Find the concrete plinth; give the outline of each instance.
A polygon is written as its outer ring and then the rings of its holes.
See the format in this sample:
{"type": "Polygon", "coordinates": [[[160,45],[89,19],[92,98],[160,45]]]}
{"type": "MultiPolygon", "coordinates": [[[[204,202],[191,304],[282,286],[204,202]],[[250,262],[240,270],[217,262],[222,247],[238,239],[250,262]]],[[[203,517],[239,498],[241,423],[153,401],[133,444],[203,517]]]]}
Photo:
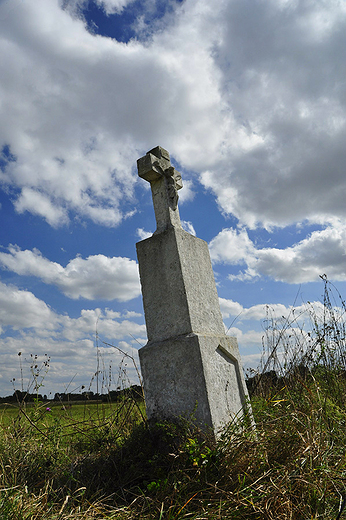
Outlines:
{"type": "Polygon", "coordinates": [[[239,413],[246,404],[247,394],[244,378],[239,361],[239,353],[236,339],[224,336],[204,335],[191,333],[158,342],[149,343],[139,351],[140,360],[144,383],[147,415],[149,419],[167,419],[182,416],[194,422],[203,429],[211,429],[217,434],[220,429],[236,417],[239,418],[239,413]]]}

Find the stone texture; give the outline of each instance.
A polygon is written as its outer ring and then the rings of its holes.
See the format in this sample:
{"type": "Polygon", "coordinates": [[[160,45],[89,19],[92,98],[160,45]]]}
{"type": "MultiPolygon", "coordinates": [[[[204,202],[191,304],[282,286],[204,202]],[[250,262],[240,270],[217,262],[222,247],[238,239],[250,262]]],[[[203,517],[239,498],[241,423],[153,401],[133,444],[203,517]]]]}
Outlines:
{"type": "Polygon", "coordinates": [[[169,154],[166,150],[159,146],[149,151],[144,157],[137,160],[138,175],[142,178],[150,182],[157,225],[157,229],[154,234],[160,233],[170,227],[181,227],[179,212],[177,205],[178,199],[178,190],[183,187],[181,176],[171,165],[169,154]]]}
{"type": "Polygon", "coordinates": [[[224,336],[214,336],[190,333],[158,342],[150,342],[140,350],[140,360],[145,392],[147,414],[149,418],[169,418],[182,416],[195,422],[203,429],[211,428],[216,434],[231,420],[237,417],[246,403],[248,396],[239,358],[239,352],[236,339],[224,336]]]}
{"type": "Polygon", "coordinates": [[[137,250],[147,331],[149,341],[161,341],[173,336],[186,334],[191,332],[224,335],[224,329],[207,243],[202,240],[191,235],[182,229],[173,227],[136,244],[137,250]]]}

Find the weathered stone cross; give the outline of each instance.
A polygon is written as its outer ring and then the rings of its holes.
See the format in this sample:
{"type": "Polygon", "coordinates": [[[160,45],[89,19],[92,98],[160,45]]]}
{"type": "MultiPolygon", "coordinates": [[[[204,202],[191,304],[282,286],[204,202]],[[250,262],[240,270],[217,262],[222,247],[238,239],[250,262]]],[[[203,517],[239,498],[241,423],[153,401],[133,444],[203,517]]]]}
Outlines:
{"type": "Polygon", "coordinates": [[[236,338],[226,337],[207,243],[182,229],[177,205],[178,191],[182,186],[181,176],[171,165],[168,151],[157,146],[137,161],[139,176],[150,182],[157,224],[154,235],[136,244],[142,290],[148,342],[139,352],[145,394],[147,415],[149,419],[175,418],[184,415],[192,418],[202,428],[212,429],[216,434],[231,420],[239,416],[246,405],[248,397],[236,338]]]}
{"type": "Polygon", "coordinates": [[[150,182],[157,225],[157,229],[155,233],[160,233],[170,227],[181,227],[178,206],[178,190],[183,187],[181,175],[172,165],[171,167],[169,152],[159,146],[149,151],[145,156],[137,160],[138,173],[140,177],[150,182]]]}

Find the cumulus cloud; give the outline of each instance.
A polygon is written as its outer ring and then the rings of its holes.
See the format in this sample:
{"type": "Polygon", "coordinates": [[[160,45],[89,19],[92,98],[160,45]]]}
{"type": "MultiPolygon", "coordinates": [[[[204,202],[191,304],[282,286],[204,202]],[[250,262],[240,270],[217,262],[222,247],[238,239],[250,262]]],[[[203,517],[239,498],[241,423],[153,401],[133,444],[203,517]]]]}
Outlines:
{"type": "MultiPolygon", "coordinates": [[[[346,28],[345,5],[337,0],[326,2],[269,2],[231,0],[216,7],[207,0],[175,2],[158,30],[141,42],[141,34],[126,44],[88,32],[82,19],[71,16],[66,6],[84,8],[84,0],[65,2],[38,0],[34,2],[19,2],[13,10],[4,1],[0,7],[2,24],[1,53],[2,57],[1,116],[7,123],[0,129],[0,144],[8,145],[14,160],[8,160],[1,177],[2,182],[20,190],[14,205],[18,211],[30,211],[44,217],[53,226],[65,223],[74,212],[101,224],[110,226],[119,224],[133,202],[134,186],[137,181],[134,165],[137,157],[158,142],[169,149],[183,167],[199,172],[202,183],[214,193],[223,212],[231,213],[248,226],[282,226],[304,220],[324,222],[332,216],[345,218],[345,103],[343,70],[346,28]]],[[[97,0],[107,14],[121,11],[131,3],[126,0],[97,0]]],[[[192,196],[188,189],[181,199],[192,196]]]]}
{"type": "Polygon", "coordinates": [[[128,336],[146,337],[145,325],[136,323],[133,319],[138,318],[143,319],[142,315],[138,313],[125,311],[123,313],[115,312],[107,308],[103,310],[98,308],[90,310],[82,310],[79,318],[71,318],[67,315],[60,315],[49,308],[46,303],[36,297],[29,291],[19,289],[15,286],[0,282],[0,320],[2,327],[10,327],[15,330],[28,329],[34,330],[37,335],[42,337],[51,336],[53,331],[56,338],[67,339],[71,341],[81,340],[88,334],[93,334],[97,331],[108,339],[122,339],[128,336]]]}
{"type": "Polygon", "coordinates": [[[281,303],[269,304],[258,304],[248,308],[243,307],[240,303],[224,298],[219,298],[222,317],[225,319],[232,317],[236,318],[238,321],[251,320],[261,321],[267,318],[268,314],[275,316],[288,316],[292,313],[292,309],[298,315],[306,312],[306,307],[302,306],[292,307],[293,306],[287,307],[281,303]]]}
{"type": "MultiPolygon", "coordinates": [[[[1,347],[0,360],[7,369],[0,374],[0,395],[7,395],[13,391],[10,378],[20,379],[18,352],[22,353],[25,380],[24,387],[30,383],[31,376],[30,370],[31,354],[38,357],[38,364],[50,356],[52,361],[44,387],[60,392],[73,380],[75,385],[88,384],[95,373],[96,361],[95,336],[98,332],[99,352],[103,366],[111,363],[116,373],[123,355],[117,351],[117,346],[130,355],[135,357],[138,363],[137,354],[138,342],[143,346],[146,341],[146,330],[141,314],[125,311],[120,313],[107,309],[82,310],[79,317],[72,318],[65,314],[56,313],[30,292],[0,282],[0,299],[1,347]],[[105,346],[102,340],[107,342],[114,347],[105,346]],[[133,321],[138,318],[140,322],[133,321]],[[135,340],[135,348],[132,344],[135,340]]],[[[128,375],[131,382],[139,383],[134,368],[128,362],[128,375]]],[[[42,387],[42,393],[48,392],[42,387]]]]}
{"type": "MultiPolygon", "coordinates": [[[[215,130],[210,138],[210,126],[219,127],[218,118],[221,114],[220,98],[217,81],[217,70],[208,49],[209,41],[202,45],[198,37],[186,41],[186,24],[178,24],[174,34],[156,34],[151,44],[133,40],[126,44],[88,33],[82,18],[71,17],[69,11],[62,9],[57,1],[36,0],[38,2],[22,2],[14,9],[2,13],[2,36],[0,43],[2,57],[1,118],[7,122],[0,130],[0,147],[8,147],[11,154],[1,172],[0,179],[4,185],[11,185],[20,191],[14,203],[18,211],[30,211],[41,215],[52,225],[64,224],[74,213],[104,225],[117,225],[134,203],[133,192],[137,177],[134,166],[137,157],[157,142],[169,148],[173,155],[188,157],[191,165],[191,158],[201,156],[201,145],[204,149],[200,162],[209,157],[220,141],[222,130],[215,130]],[[169,118],[162,118],[162,106],[169,118]]],[[[109,1],[102,3],[107,12],[126,3],[109,1]]]]}
{"type": "Polygon", "coordinates": [[[3,327],[10,326],[16,330],[26,327],[33,327],[38,329],[42,328],[51,331],[56,325],[57,321],[54,313],[43,301],[38,299],[30,292],[25,290],[21,290],[14,286],[6,285],[0,281],[0,322],[3,327]]]}
{"type": "MultiPolygon", "coordinates": [[[[274,346],[278,346],[277,354],[281,360],[288,359],[291,353],[297,352],[297,345],[304,350],[310,343],[310,332],[314,330],[316,323],[323,323],[325,316],[325,307],[320,301],[308,302],[306,304],[285,306],[281,304],[260,304],[245,308],[235,301],[220,298],[220,305],[224,319],[232,319],[231,324],[227,329],[227,334],[236,337],[242,350],[242,359],[244,368],[253,368],[259,365],[264,350],[270,352],[274,346]],[[253,354],[247,354],[248,350],[253,350],[253,354]],[[258,325],[259,320],[262,326],[260,331],[258,325]],[[293,349],[288,349],[289,343],[293,349]],[[279,342],[280,337],[285,339],[279,342]]],[[[344,312],[342,308],[334,307],[335,314],[341,316],[344,312]]],[[[263,357],[266,359],[267,354],[263,357]]]]}
{"type": "Polygon", "coordinates": [[[309,236],[293,246],[286,249],[281,249],[269,248],[256,251],[256,257],[252,263],[252,267],[259,273],[273,278],[279,281],[283,281],[291,283],[301,283],[318,280],[320,275],[327,274],[328,278],[339,281],[346,281],[346,225],[342,224],[334,224],[334,227],[329,227],[321,231],[315,231],[309,236]]]}
{"type": "Polygon", "coordinates": [[[26,211],[40,216],[46,219],[47,222],[53,227],[57,227],[67,222],[68,218],[65,209],[54,204],[54,202],[45,194],[29,188],[23,188],[19,198],[15,201],[14,205],[19,214],[26,211]]]}
{"type": "Polygon", "coordinates": [[[137,323],[128,319],[123,315],[114,316],[114,313],[108,309],[102,310],[97,308],[90,310],[82,310],[79,318],[71,318],[68,316],[60,316],[59,321],[61,329],[61,335],[65,338],[71,341],[81,340],[87,334],[95,334],[96,332],[103,337],[115,340],[120,340],[126,337],[137,337],[146,338],[146,332],[145,325],[137,323]]]}
{"type": "Polygon", "coordinates": [[[195,188],[193,182],[189,179],[185,179],[184,177],[183,182],[183,187],[179,192],[179,204],[183,204],[193,200],[195,195],[195,188]]]}
{"type": "Polygon", "coordinates": [[[251,330],[247,332],[243,332],[243,331],[236,327],[229,328],[228,334],[237,338],[238,342],[243,347],[248,348],[254,346],[254,345],[258,347],[262,345],[262,340],[263,332],[259,332],[254,330],[251,330]]]}
{"type": "Polygon", "coordinates": [[[138,267],[135,261],[121,257],[114,257],[110,258],[103,255],[90,256],[85,259],[78,256],[72,260],[64,267],[43,257],[38,249],[22,251],[18,246],[9,246],[9,253],[0,253],[0,265],[20,275],[30,275],[38,277],[45,283],[54,285],[67,296],[74,299],[83,298],[90,300],[97,299],[127,301],[140,295],[140,289],[138,267]]]}
{"type": "Polygon", "coordinates": [[[203,183],[214,192],[223,211],[235,215],[248,226],[282,226],[306,219],[325,221],[331,216],[345,218],[346,208],[344,201],[346,178],[343,173],[345,158],[345,98],[343,72],[346,26],[345,5],[337,1],[323,2],[269,2],[245,2],[233,1],[227,3],[219,22],[222,36],[215,52],[222,76],[220,80],[224,102],[237,113],[237,121],[257,140],[248,145],[237,140],[225,147],[223,160],[211,170],[206,169],[202,176],[203,183]]]}
{"type": "MultiPolygon", "coordinates": [[[[139,383],[137,374],[130,358],[127,359],[127,367],[124,366],[124,355],[116,349],[117,341],[114,347],[104,346],[100,341],[97,355],[94,338],[87,338],[72,342],[54,338],[44,338],[24,332],[18,337],[9,337],[2,339],[2,349],[0,357],[7,369],[0,374],[0,391],[3,396],[12,394],[14,389],[34,392],[32,373],[30,367],[34,357],[40,373],[38,379],[40,386],[40,393],[49,395],[51,399],[55,393],[68,392],[77,393],[88,389],[105,393],[109,389],[113,390],[120,386],[139,383]],[[50,360],[47,372],[43,364],[48,358],[50,360]],[[21,353],[22,368],[20,367],[18,353],[21,353]],[[95,375],[99,368],[98,377],[95,375]],[[95,383],[98,378],[99,384],[95,383]]],[[[138,365],[137,350],[123,340],[120,348],[136,360],[138,365]]]]}
{"type": "Polygon", "coordinates": [[[235,316],[235,317],[241,314],[244,310],[243,306],[239,303],[232,300],[227,299],[223,298],[219,298],[220,307],[223,319],[229,318],[231,316],[235,316]]]}
{"type": "MultiPolygon", "coordinates": [[[[11,10],[3,23],[1,45],[4,58],[1,96],[4,101],[1,111],[7,123],[0,133],[0,147],[7,145],[11,151],[11,158],[4,167],[1,177],[2,183],[18,187],[20,192],[14,206],[21,212],[27,210],[45,217],[51,225],[66,224],[68,214],[72,211],[103,225],[117,225],[125,213],[119,206],[132,203],[132,190],[136,178],[131,168],[137,153],[125,127],[119,128],[120,120],[114,125],[114,132],[105,127],[111,124],[112,114],[105,115],[105,90],[110,105],[116,110],[113,93],[117,83],[111,74],[99,82],[102,72],[101,55],[105,52],[108,56],[105,61],[118,61],[115,53],[111,58],[113,47],[106,38],[98,40],[87,32],[82,21],[72,18],[53,1],[43,2],[39,1],[35,4],[24,2],[15,10],[11,10]]],[[[127,51],[118,49],[123,56],[118,63],[126,59],[127,51]]],[[[126,78],[116,69],[115,76],[119,73],[126,84],[126,78]]]]}
{"type": "Polygon", "coordinates": [[[291,283],[300,283],[317,281],[321,275],[326,274],[330,280],[346,281],[346,225],[341,221],[334,220],[332,224],[324,229],[312,232],[309,236],[290,247],[284,249],[276,248],[256,248],[248,236],[246,230],[224,229],[210,242],[211,259],[216,263],[224,263],[232,265],[246,264],[247,268],[236,275],[229,275],[232,280],[249,280],[262,276],[267,276],[276,281],[291,283]]]}
{"type": "Polygon", "coordinates": [[[254,251],[254,245],[249,238],[246,230],[240,230],[240,231],[230,228],[228,229],[223,229],[209,244],[211,259],[215,262],[223,262],[231,264],[236,264],[243,263],[245,259],[252,255],[254,251]]]}

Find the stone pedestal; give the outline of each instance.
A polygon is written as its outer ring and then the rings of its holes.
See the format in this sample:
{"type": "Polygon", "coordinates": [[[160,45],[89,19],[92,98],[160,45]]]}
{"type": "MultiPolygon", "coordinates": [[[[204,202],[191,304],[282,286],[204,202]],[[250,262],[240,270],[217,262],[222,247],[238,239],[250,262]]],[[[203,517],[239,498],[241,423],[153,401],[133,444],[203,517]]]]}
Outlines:
{"type": "Polygon", "coordinates": [[[211,429],[217,434],[221,428],[235,418],[241,418],[242,410],[248,396],[239,360],[237,343],[235,338],[189,333],[159,342],[150,342],[139,351],[146,401],[146,409],[148,418],[165,418],[184,417],[194,422],[203,429],[211,429]]]}

